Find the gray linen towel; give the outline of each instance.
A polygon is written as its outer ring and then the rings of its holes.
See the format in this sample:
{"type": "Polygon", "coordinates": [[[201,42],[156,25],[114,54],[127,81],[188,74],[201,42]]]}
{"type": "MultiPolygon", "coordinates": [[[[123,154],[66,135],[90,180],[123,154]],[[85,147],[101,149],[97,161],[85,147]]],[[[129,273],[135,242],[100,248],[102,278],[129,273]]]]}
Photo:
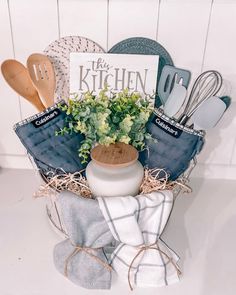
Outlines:
{"type": "Polygon", "coordinates": [[[66,240],[56,245],[54,249],[54,263],[59,272],[66,276],[69,279],[76,284],[88,289],[109,289],[111,285],[111,270],[108,269],[107,258],[103,246],[110,246],[114,239],[99,207],[97,200],[80,197],[68,191],[60,192],[59,198],[59,202],[61,206],[63,220],[65,224],[69,239],[66,240]],[[82,247],[85,249],[77,249],[76,246],[82,247]],[[94,249],[88,249],[85,247],[92,248],[94,249]]]}

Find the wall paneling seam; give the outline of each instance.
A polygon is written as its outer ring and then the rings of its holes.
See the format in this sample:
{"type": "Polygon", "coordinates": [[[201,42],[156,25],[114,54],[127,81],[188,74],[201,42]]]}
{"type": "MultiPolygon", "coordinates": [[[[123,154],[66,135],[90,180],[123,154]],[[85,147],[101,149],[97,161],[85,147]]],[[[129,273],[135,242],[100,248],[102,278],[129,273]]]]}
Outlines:
{"type": "Polygon", "coordinates": [[[160,12],[161,2],[163,0],[160,0],[158,1],[157,10],[158,8],[157,15],[156,30],[156,41],[158,41],[159,27],[160,16],[160,12]]]}
{"type": "Polygon", "coordinates": [[[58,37],[61,38],[61,34],[60,19],[60,9],[59,0],[57,0],[57,16],[58,30],[58,37]]]}
{"type": "MultiPolygon", "coordinates": [[[[13,32],[12,20],[11,13],[10,4],[10,0],[7,0],[8,13],[10,29],[11,36],[11,40],[12,46],[14,60],[16,57],[15,48],[13,32]]],[[[20,101],[20,96],[18,95],[17,94],[18,98],[18,102],[20,117],[22,121],[23,119],[22,109],[20,101]]]]}
{"type": "Polygon", "coordinates": [[[230,166],[234,165],[233,162],[234,156],[234,152],[236,149],[236,139],[235,139],[232,150],[233,150],[233,151],[230,158],[230,166]]]}
{"type": "Polygon", "coordinates": [[[211,3],[210,11],[208,20],[207,29],[206,35],[204,48],[203,53],[203,55],[201,67],[201,72],[203,72],[204,65],[205,63],[205,59],[207,47],[209,33],[211,22],[212,11],[213,9],[214,0],[212,0],[211,3]]]}
{"type": "Polygon", "coordinates": [[[107,32],[106,36],[107,34],[106,47],[106,52],[108,52],[109,48],[108,49],[109,43],[109,14],[110,4],[110,0],[107,0],[107,24],[106,29],[107,27],[107,32]]]}

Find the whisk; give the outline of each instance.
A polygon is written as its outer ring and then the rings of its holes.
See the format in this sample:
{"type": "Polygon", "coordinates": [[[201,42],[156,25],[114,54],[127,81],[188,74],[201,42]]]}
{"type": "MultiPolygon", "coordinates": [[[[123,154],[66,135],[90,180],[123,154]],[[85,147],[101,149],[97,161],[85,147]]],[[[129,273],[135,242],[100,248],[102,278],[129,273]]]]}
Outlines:
{"type": "Polygon", "coordinates": [[[204,71],[201,75],[200,74],[194,83],[190,93],[189,98],[185,107],[182,115],[180,119],[179,118],[179,123],[185,125],[189,119],[205,100],[206,100],[210,97],[216,95],[219,91],[222,85],[222,77],[220,73],[214,70],[204,71]]]}

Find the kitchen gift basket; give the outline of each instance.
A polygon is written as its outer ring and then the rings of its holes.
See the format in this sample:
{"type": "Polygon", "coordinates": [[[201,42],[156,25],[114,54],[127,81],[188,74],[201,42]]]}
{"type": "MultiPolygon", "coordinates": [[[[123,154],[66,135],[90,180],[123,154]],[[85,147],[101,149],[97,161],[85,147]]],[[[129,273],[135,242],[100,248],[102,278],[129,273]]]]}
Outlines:
{"type": "MultiPolygon", "coordinates": [[[[54,228],[65,240],[55,246],[54,251],[54,263],[58,271],[77,285],[91,289],[109,289],[111,285],[111,267],[127,281],[131,290],[136,286],[162,286],[177,282],[179,279],[180,271],[177,263],[179,259],[178,255],[164,243],[160,237],[171,212],[174,200],[183,188],[186,189],[189,175],[194,167],[196,154],[200,152],[203,140],[203,132],[191,131],[180,125],[178,129],[181,133],[181,139],[186,143],[183,153],[179,155],[186,163],[178,168],[169,166],[169,174],[175,179],[169,188],[165,182],[161,182],[159,187],[160,191],[151,191],[145,194],[139,194],[134,198],[129,196],[119,197],[97,198],[98,202],[90,196],[86,198],[70,193],[69,190],[57,193],[48,180],[51,165],[47,168],[48,162],[38,160],[39,156],[42,160],[41,152],[46,158],[45,152],[50,149],[44,140],[36,141],[32,147],[30,156],[41,176],[47,184],[43,186],[45,190],[41,192],[41,196],[46,196],[47,204],[47,213],[50,221],[54,228]],[[166,268],[164,276],[159,267],[152,269],[151,274],[149,268],[145,268],[139,271],[137,276],[135,263],[139,262],[140,266],[151,262],[157,265],[162,265],[166,268]],[[143,246],[138,246],[141,227],[145,236],[143,246]],[[34,145],[38,146],[40,154],[34,153],[34,145]],[[83,245],[86,236],[87,241],[92,241],[92,246],[88,244],[83,245]],[[128,258],[129,262],[128,266],[120,262],[128,258]],[[190,146],[193,151],[186,156],[185,149],[189,150],[190,146]],[[130,228],[132,235],[127,235],[125,228],[130,228]],[[128,209],[134,212],[132,216],[124,210],[128,209]],[[123,225],[116,224],[117,220],[123,220],[123,225]],[[159,275],[158,279],[153,277],[153,272],[159,275]],[[143,251],[146,251],[145,261],[142,255],[143,251]],[[111,218],[113,226],[108,228],[111,218]],[[138,220],[135,212],[140,212],[138,220]],[[100,239],[94,240],[98,233],[100,239]],[[181,170],[188,167],[184,174],[181,170]],[[99,278],[102,271],[102,283],[99,278]],[[134,239],[137,246],[133,247],[134,239]],[[135,220],[139,226],[134,226],[135,220]],[[86,274],[81,274],[81,268],[86,274]],[[158,233],[155,232],[158,224],[158,233]],[[39,146],[43,144],[44,150],[39,146]],[[158,255],[152,254],[154,250],[158,255]],[[104,252],[99,252],[102,247],[104,252]],[[119,233],[119,239],[115,238],[119,233]],[[129,236],[134,237],[130,241],[129,236]]],[[[28,138],[29,133],[23,130],[37,120],[42,120],[46,116],[49,121],[41,126],[47,135],[53,130],[53,121],[60,119],[56,118],[51,119],[49,114],[57,110],[57,104],[43,112],[15,126],[16,132],[24,143],[23,139],[28,138]]],[[[149,154],[145,151],[140,154],[140,161],[147,165],[156,165],[149,156],[158,145],[162,144],[172,146],[171,139],[166,143],[162,138],[164,130],[155,125],[155,134],[152,130],[153,119],[151,116],[148,127],[157,141],[150,147],[149,154]]],[[[160,118],[173,127],[177,128],[173,122],[159,111],[155,109],[154,119],[160,118]]],[[[81,181],[81,174],[78,179],[72,174],[67,176],[72,182],[81,181]]],[[[61,143],[53,147],[58,149],[61,143]]],[[[60,126],[58,121],[56,125],[60,126]]],[[[87,185],[84,181],[82,184],[87,185]]]]}
{"type": "MultiPolygon", "coordinates": [[[[110,289],[112,268],[127,282],[131,290],[135,286],[159,286],[168,285],[179,280],[180,271],[177,263],[179,256],[162,241],[161,235],[170,216],[176,197],[182,192],[192,191],[188,184],[190,175],[197,163],[197,157],[204,145],[205,130],[214,126],[227,108],[225,101],[215,97],[221,87],[222,81],[220,74],[215,71],[206,71],[197,78],[190,93],[188,100],[184,105],[186,90],[190,80],[190,72],[175,67],[169,53],[156,41],[145,38],[130,38],[118,43],[108,51],[112,54],[142,54],[159,56],[159,67],[157,73],[157,92],[155,96],[155,105],[144,119],[137,132],[142,129],[143,133],[141,137],[145,144],[139,153],[130,145],[126,135],[122,134],[116,142],[109,145],[97,145],[88,151],[87,147],[81,152],[81,147],[88,143],[82,130],[86,128],[86,123],[77,120],[75,126],[73,120],[79,116],[73,108],[76,102],[66,101],[69,96],[69,80],[70,76],[69,61],[71,52],[105,52],[98,44],[86,38],[75,36],[60,38],[48,46],[43,52],[48,58],[55,72],[55,101],[37,114],[16,124],[14,128],[17,135],[25,147],[37,173],[43,182],[36,196],[46,196],[46,209],[49,220],[53,227],[65,240],[56,245],[54,249],[54,263],[58,271],[77,285],[90,289],[110,289]],[[127,188],[122,183],[135,183],[138,190],[134,195],[128,193],[115,195],[96,194],[93,185],[98,179],[103,190],[111,177],[121,180],[120,184],[112,187],[111,191],[127,188]],[[213,111],[209,113],[207,122],[199,119],[210,106],[213,111]],[[78,155],[78,150],[88,160],[89,164],[84,163],[78,155]],[[140,171],[139,180],[135,179],[135,172],[140,171]],[[72,133],[74,126],[79,129],[72,133]],[[105,184],[103,189],[101,179],[105,184]]],[[[135,119],[128,114],[121,126],[129,132],[135,119]]],[[[135,95],[124,92],[118,94],[118,100],[124,95],[127,101],[130,98],[137,102],[140,98],[135,95]]],[[[104,108],[110,103],[104,99],[105,93],[103,89],[99,98],[104,108]]],[[[107,113],[104,117],[98,117],[106,128],[107,113]]],[[[85,94],[91,102],[93,94],[85,94]]],[[[82,100],[76,105],[79,109],[82,100]]]]}
{"type": "MultiPolygon", "coordinates": [[[[192,190],[188,186],[190,175],[197,163],[196,157],[200,152],[204,144],[204,132],[188,128],[177,123],[163,114],[161,110],[156,109],[147,126],[148,130],[154,137],[158,141],[149,140],[147,147],[144,151],[140,153],[139,160],[145,166],[155,171],[155,168],[159,167],[164,170],[158,170],[159,176],[162,179],[166,179],[166,171],[171,175],[173,184],[171,187],[175,199],[181,192],[189,192],[192,190]],[[175,138],[165,129],[153,123],[154,120],[161,120],[176,130],[181,134],[180,138],[175,138]],[[172,160],[167,152],[169,149],[174,156],[172,160]]],[[[32,161],[39,176],[43,181],[42,190],[39,190],[36,195],[50,195],[46,199],[47,203],[46,208],[50,222],[55,230],[62,236],[67,236],[66,229],[61,216],[61,209],[57,199],[58,194],[57,189],[61,189],[60,185],[55,184],[53,180],[50,183],[51,175],[55,174],[50,170],[42,173],[35,164],[36,160],[32,160],[32,161]],[[54,189],[49,188],[54,185],[54,189]]],[[[82,176],[81,174],[75,175],[75,178],[72,173],[71,176],[65,176],[71,181],[71,185],[77,181],[78,178],[81,183],[82,176]]],[[[85,168],[83,165],[80,170],[85,168]]],[[[84,185],[88,185],[85,181],[84,185]]],[[[89,193],[87,197],[91,197],[89,193]]],[[[41,162],[39,167],[42,167],[41,162]]],[[[63,171],[60,172],[64,175],[63,171]]]]}

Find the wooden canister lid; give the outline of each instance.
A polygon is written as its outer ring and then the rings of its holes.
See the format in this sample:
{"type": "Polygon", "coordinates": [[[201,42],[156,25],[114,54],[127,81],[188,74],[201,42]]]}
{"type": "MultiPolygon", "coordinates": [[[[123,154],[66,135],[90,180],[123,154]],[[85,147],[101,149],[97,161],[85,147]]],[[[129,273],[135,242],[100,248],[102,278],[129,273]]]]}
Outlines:
{"type": "Polygon", "coordinates": [[[99,145],[93,148],[91,152],[91,157],[93,161],[102,166],[117,167],[125,167],[130,165],[137,161],[138,157],[138,152],[133,146],[120,142],[118,142],[114,144],[110,144],[109,146],[101,145],[99,145]]]}

